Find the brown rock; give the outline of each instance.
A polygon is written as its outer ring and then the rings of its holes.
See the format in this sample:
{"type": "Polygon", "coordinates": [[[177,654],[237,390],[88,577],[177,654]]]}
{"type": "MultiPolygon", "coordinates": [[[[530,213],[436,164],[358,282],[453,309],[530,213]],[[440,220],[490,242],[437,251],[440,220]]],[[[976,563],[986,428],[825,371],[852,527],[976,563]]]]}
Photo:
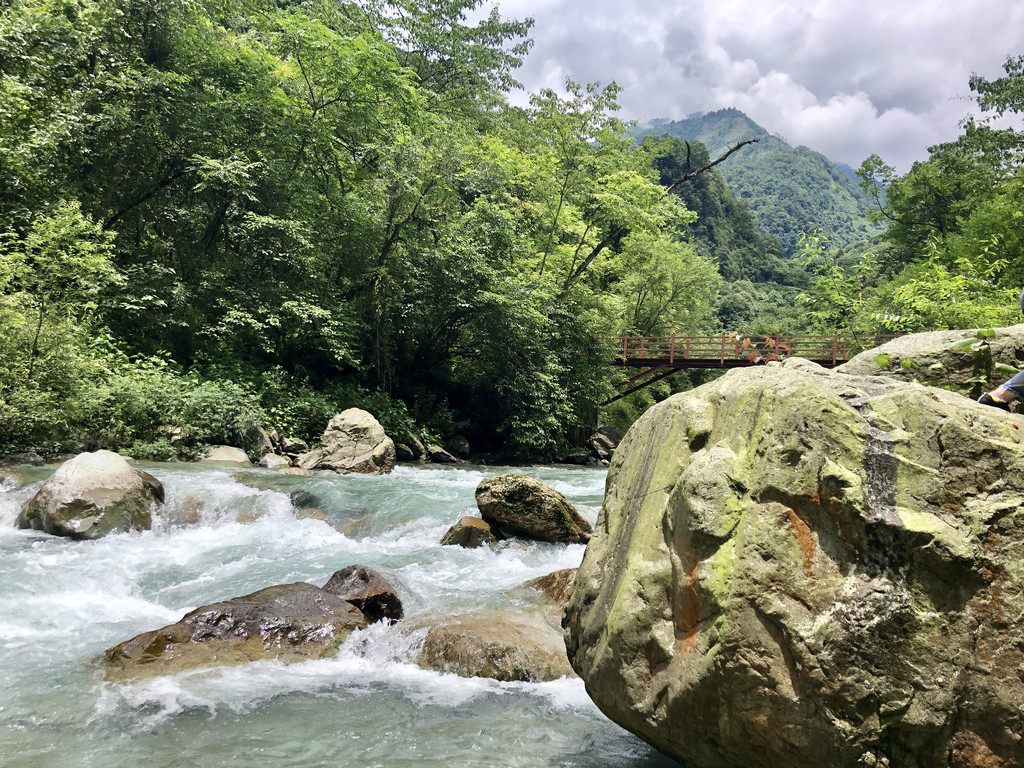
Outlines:
{"type": "Polygon", "coordinates": [[[566,543],[585,543],[589,541],[592,529],[590,525],[560,493],[540,482],[521,475],[509,474],[484,478],[476,489],[476,500],[483,519],[499,527],[503,533],[542,541],[566,543]]]}
{"type": "Polygon", "coordinates": [[[125,679],[151,675],[162,675],[207,665],[233,665],[260,659],[277,659],[286,663],[331,656],[353,630],[366,625],[366,617],[351,603],[312,585],[299,583],[270,587],[252,594],[204,606],[187,614],[177,623],[139,635],[104,652],[108,679],[125,679]]]}
{"type": "Polygon", "coordinates": [[[500,533],[489,523],[480,518],[469,516],[464,516],[446,532],[440,543],[444,545],[457,545],[467,548],[475,548],[485,545],[494,545],[502,538],[500,533]]]}
{"type": "Polygon", "coordinates": [[[322,589],[352,604],[362,612],[370,623],[386,620],[391,624],[399,620],[403,617],[403,607],[401,601],[394,588],[380,573],[361,565],[352,565],[334,573],[322,589]]]}
{"type": "Polygon", "coordinates": [[[561,569],[547,575],[526,582],[521,586],[537,590],[551,603],[557,605],[564,605],[570,594],[576,578],[577,568],[561,569]]]}
{"type": "Polygon", "coordinates": [[[572,674],[560,633],[539,617],[527,617],[501,612],[487,612],[455,616],[429,628],[417,663],[423,668],[466,677],[483,677],[503,681],[537,682],[556,679],[572,674]]]}

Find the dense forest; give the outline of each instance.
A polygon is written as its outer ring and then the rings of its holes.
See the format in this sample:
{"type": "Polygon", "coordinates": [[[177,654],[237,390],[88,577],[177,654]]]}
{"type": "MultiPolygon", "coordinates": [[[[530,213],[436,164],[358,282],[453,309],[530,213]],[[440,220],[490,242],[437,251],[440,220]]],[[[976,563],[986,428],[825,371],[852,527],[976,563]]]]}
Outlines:
{"type": "Polygon", "coordinates": [[[813,224],[837,246],[844,246],[878,236],[884,228],[867,216],[872,200],[842,168],[823,155],[804,146],[792,147],[782,138],[771,134],[738,109],[723,109],[677,121],[655,120],[652,126],[637,133],[666,133],[683,139],[702,142],[711,154],[717,154],[746,139],[757,138],[757,142],[742,148],[722,167],[722,173],[733,194],[747,202],[761,231],[778,238],[787,257],[792,256],[799,247],[800,237],[813,224]]]}
{"type": "MultiPolygon", "coordinates": [[[[875,157],[860,171],[889,233],[873,254],[832,252],[815,232],[800,239],[800,259],[787,259],[778,241],[759,232],[747,204],[730,192],[717,168],[666,193],[666,184],[710,159],[704,146],[664,137],[637,142],[617,114],[617,86],[567,82],[564,94],[542,90],[520,109],[505,101],[528,46],[530,23],[480,13],[481,0],[322,2],[135,0],[13,0],[0,9],[0,363],[0,453],[31,448],[50,452],[106,447],[149,458],[188,457],[207,443],[246,443],[258,426],[312,439],[336,411],[356,404],[376,414],[390,433],[467,434],[477,446],[524,458],[546,458],[561,449],[572,426],[593,424],[595,407],[611,390],[607,340],[617,334],[787,330],[832,324],[908,328],[1006,319],[1005,287],[1020,281],[1020,145],[1017,133],[978,122],[901,178],[875,157]],[[975,308],[949,318],[930,315],[923,289],[940,278],[975,308]]],[[[1021,110],[1020,61],[1008,62],[1006,79],[972,82],[984,110],[1021,110]]],[[[649,402],[650,391],[601,415],[625,425],[649,402]]]]}

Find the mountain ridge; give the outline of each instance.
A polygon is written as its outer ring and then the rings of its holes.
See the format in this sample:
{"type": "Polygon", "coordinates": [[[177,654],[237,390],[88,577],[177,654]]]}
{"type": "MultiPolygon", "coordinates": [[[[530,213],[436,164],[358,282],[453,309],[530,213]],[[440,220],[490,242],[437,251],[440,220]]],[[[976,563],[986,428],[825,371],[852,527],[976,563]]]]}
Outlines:
{"type": "Polygon", "coordinates": [[[637,137],[667,134],[688,141],[698,141],[705,145],[711,158],[718,157],[730,147],[749,139],[757,139],[757,143],[743,147],[718,166],[732,193],[747,202],[761,231],[779,238],[787,257],[796,253],[801,233],[817,228],[835,245],[842,246],[873,237],[881,232],[881,227],[867,220],[866,213],[872,202],[851,175],[851,168],[837,164],[821,153],[804,146],[793,147],[782,137],[774,135],[737,108],[727,108],[707,113],[694,113],[679,121],[656,119],[635,131],[637,137]]]}

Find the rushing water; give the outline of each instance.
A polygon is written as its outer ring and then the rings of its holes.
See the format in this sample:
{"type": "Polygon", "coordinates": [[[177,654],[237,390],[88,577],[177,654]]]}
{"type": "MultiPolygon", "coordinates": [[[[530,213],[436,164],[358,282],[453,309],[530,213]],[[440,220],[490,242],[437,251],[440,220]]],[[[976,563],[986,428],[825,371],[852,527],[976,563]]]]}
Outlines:
{"type": "MultiPolygon", "coordinates": [[[[600,715],[577,678],[537,684],[499,682],[423,671],[411,663],[416,639],[380,624],[353,635],[334,658],[288,665],[267,661],[229,668],[197,670],[131,684],[105,683],[96,658],[103,650],[134,635],[175,621],[193,607],[298,580],[322,585],[334,571],[356,562],[382,571],[397,585],[408,617],[517,605],[516,585],[555,570],[579,565],[584,547],[515,542],[472,550],[438,545],[443,534],[460,516],[475,512],[474,490],[480,479],[503,468],[400,467],[386,477],[321,475],[311,479],[258,470],[235,471],[177,464],[146,465],[165,484],[167,500],[151,531],[110,536],[93,542],[68,540],[13,528],[18,512],[52,470],[27,470],[28,486],[0,491],[0,765],[37,766],[326,766],[345,768],[437,766],[559,766],[666,768],[674,764],[600,715]],[[291,507],[288,492],[300,488],[314,493],[327,520],[301,516],[291,507]]],[[[537,467],[525,472],[562,491],[592,523],[603,495],[604,470],[537,467]]]]}

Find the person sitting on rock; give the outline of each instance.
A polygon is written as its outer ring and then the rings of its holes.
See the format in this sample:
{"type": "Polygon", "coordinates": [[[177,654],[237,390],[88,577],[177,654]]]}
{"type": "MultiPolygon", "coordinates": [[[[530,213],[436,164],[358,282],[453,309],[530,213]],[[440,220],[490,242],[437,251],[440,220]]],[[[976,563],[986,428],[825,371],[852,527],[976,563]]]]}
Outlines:
{"type": "MultiPolygon", "coordinates": [[[[1010,403],[1020,398],[1024,398],[1024,369],[993,390],[982,395],[979,399],[979,403],[999,408],[1006,411],[1010,410],[1010,403]]],[[[1020,300],[1021,308],[1024,314],[1024,292],[1022,292],[1020,300]]]]}

